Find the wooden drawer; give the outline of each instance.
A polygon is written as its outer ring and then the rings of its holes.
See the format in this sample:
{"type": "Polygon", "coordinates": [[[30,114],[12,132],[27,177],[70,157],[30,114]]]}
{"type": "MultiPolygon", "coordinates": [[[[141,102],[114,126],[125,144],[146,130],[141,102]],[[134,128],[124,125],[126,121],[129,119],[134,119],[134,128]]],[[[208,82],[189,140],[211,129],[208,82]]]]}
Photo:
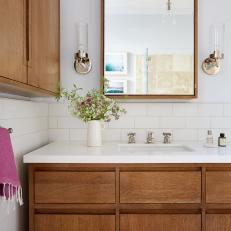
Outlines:
{"type": "Polygon", "coordinates": [[[178,172],[168,172],[160,171],[158,172],[121,172],[120,177],[120,202],[123,203],[201,203],[201,172],[197,171],[193,172],[192,171],[178,172]]]}
{"type": "Polygon", "coordinates": [[[47,172],[35,172],[35,203],[115,203],[115,173],[113,172],[54,172],[47,172]]]}
{"type": "Polygon", "coordinates": [[[124,214],[126,215],[121,215],[120,220],[120,231],[201,231],[201,215],[199,214],[127,214],[129,215],[124,214]]]}
{"type": "Polygon", "coordinates": [[[35,230],[38,231],[52,231],[50,230],[59,231],[115,231],[115,216],[111,215],[65,215],[47,214],[41,215],[43,214],[37,214],[39,215],[35,215],[35,230]]]}
{"type": "Polygon", "coordinates": [[[231,171],[208,171],[206,174],[206,202],[209,203],[231,203],[231,171]]]}

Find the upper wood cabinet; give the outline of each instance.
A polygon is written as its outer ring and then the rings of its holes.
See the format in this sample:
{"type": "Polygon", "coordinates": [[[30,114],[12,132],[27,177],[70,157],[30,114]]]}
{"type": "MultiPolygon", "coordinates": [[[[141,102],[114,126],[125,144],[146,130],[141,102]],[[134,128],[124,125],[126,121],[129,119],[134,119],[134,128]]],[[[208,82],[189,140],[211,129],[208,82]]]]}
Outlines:
{"type": "Polygon", "coordinates": [[[59,11],[60,13],[59,2],[61,0],[30,0],[29,3],[29,41],[29,59],[28,80],[29,84],[33,86],[47,90],[53,92],[57,92],[57,84],[59,80],[59,65],[60,41],[59,43],[60,32],[59,19],[60,21],[59,11]]]}
{"type": "Polygon", "coordinates": [[[6,0],[0,0],[0,86],[0,92],[5,92],[27,96],[40,95],[54,95],[57,90],[60,74],[60,4],[59,0],[6,0]]]}
{"type": "Polygon", "coordinates": [[[1,33],[0,40],[0,76],[3,78],[19,81],[17,82],[27,83],[27,70],[26,47],[26,0],[0,0],[0,35],[1,33]]]}

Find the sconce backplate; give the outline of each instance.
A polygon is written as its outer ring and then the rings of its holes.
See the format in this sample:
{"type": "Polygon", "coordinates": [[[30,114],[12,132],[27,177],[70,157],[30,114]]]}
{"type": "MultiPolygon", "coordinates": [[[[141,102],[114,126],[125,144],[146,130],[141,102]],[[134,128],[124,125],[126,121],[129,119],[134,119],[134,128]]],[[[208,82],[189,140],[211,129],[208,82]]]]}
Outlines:
{"type": "Polygon", "coordinates": [[[212,57],[205,59],[203,63],[202,64],[202,68],[205,73],[209,75],[215,75],[219,73],[221,67],[220,62],[220,60],[216,58],[210,58],[212,57]]]}

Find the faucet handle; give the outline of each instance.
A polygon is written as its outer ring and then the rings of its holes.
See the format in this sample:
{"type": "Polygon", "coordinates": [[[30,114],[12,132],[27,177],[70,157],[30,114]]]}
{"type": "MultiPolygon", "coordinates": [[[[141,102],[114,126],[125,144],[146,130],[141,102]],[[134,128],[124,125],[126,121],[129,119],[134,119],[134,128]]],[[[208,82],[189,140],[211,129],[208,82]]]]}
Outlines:
{"type": "Polygon", "coordinates": [[[164,132],[163,134],[164,138],[164,142],[162,143],[166,144],[170,144],[171,143],[171,139],[172,133],[168,132],[164,132]]]}
{"type": "Polygon", "coordinates": [[[127,134],[128,138],[128,142],[129,144],[136,143],[136,138],[135,140],[136,136],[136,133],[134,132],[130,132],[127,134]]]}
{"type": "Polygon", "coordinates": [[[149,131],[147,132],[146,143],[149,144],[153,143],[154,139],[153,135],[154,133],[155,132],[149,131]]]}

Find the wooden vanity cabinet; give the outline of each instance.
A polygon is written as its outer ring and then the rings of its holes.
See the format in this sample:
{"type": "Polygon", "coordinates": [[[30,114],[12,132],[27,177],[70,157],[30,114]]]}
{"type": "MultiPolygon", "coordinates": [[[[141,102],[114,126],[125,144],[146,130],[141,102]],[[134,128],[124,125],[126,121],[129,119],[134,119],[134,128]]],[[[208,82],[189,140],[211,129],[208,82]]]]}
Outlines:
{"type": "Polygon", "coordinates": [[[60,75],[60,17],[59,0],[1,0],[0,3],[0,85],[0,92],[4,92],[26,96],[47,95],[53,95],[57,92],[60,75]]]}
{"type": "Polygon", "coordinates": [[[52,230],[63,231],[149,231],[157,230],[162,231],[231,231],[231,205],[230,201],[231,187],[231,165],[227,164],[29,164],[29,231],[48,231],[52,230]]]}

